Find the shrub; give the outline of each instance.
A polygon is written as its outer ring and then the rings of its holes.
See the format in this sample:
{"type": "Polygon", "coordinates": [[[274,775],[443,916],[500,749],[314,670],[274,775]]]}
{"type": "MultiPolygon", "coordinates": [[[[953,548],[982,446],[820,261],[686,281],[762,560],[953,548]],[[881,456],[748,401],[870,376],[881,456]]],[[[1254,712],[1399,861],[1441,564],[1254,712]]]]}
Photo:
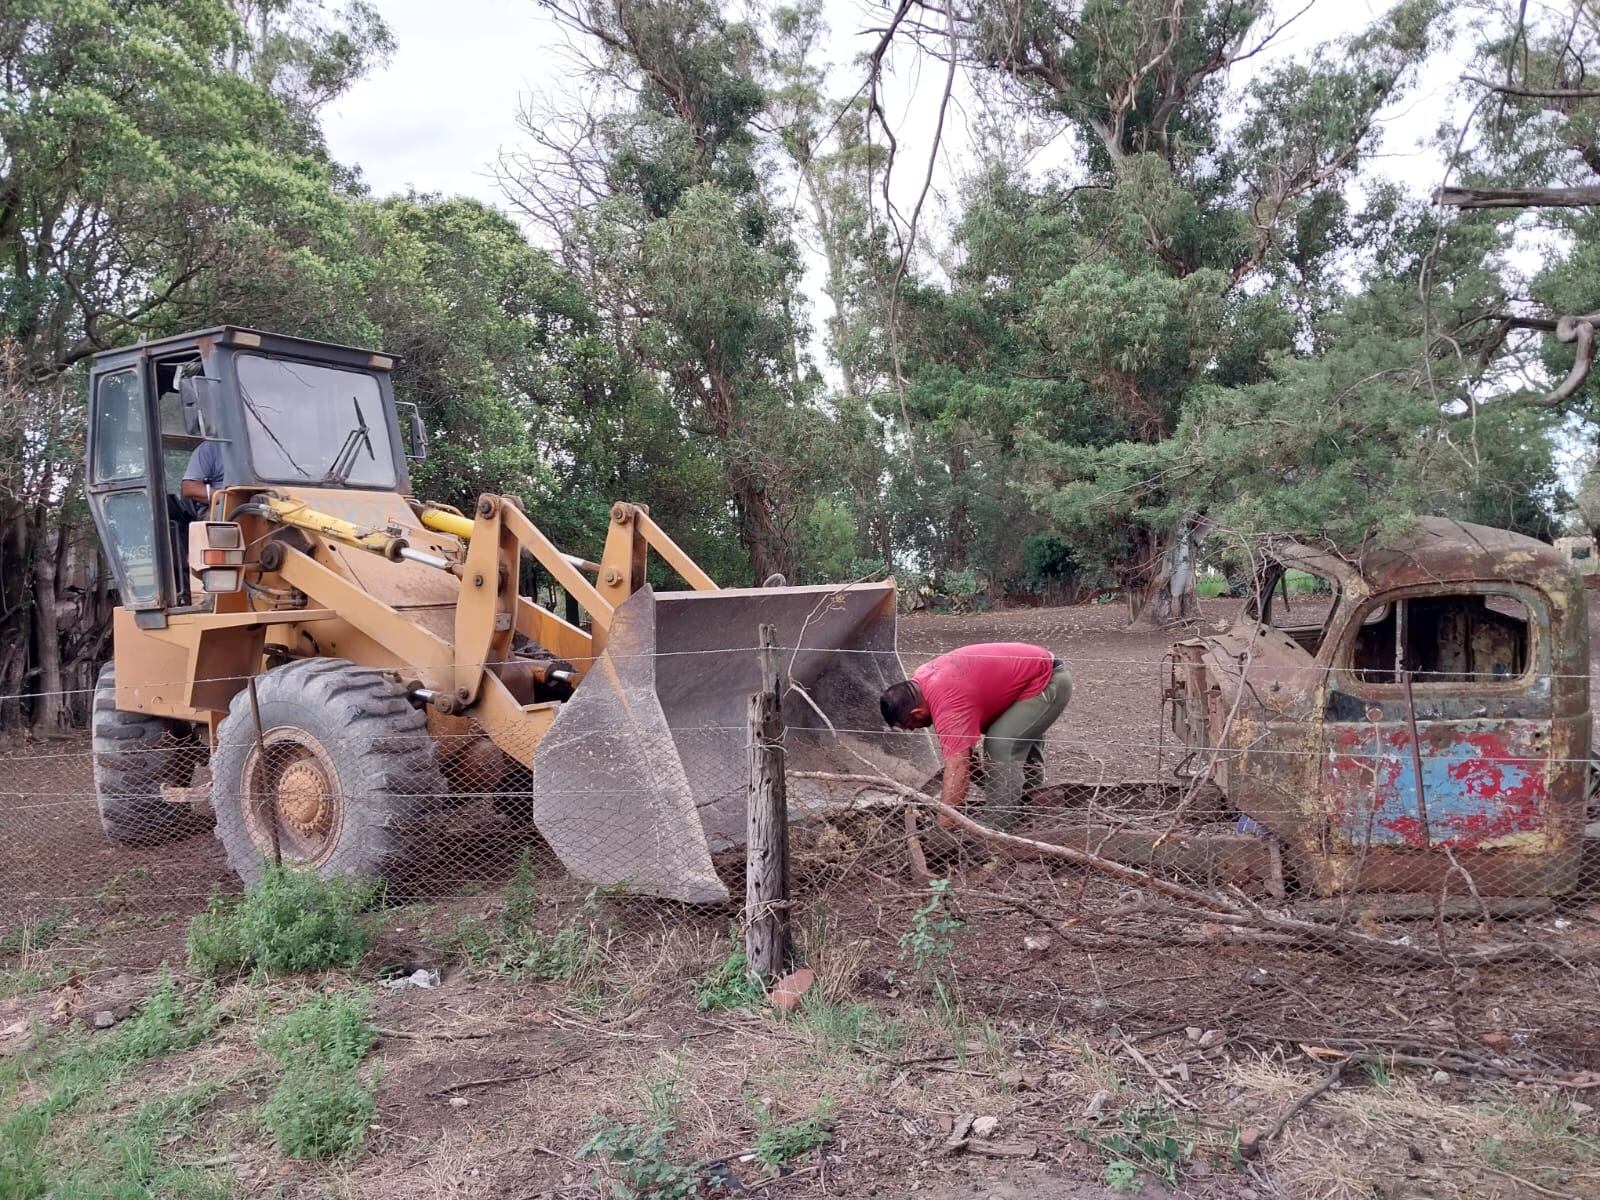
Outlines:
{"type": "Polygon", "coordinates": [[[728,953],[711,965],[700,980],[696,990],[696,997],[699,1009],[707,1011],[748,1008],[759,1004],[764,998],[763,990],[751,977],[745,950],[736,930],[730,930],[730,943],[728,953]]]}
{"type": "Polygon", "coordinates": [[[812,1110],[800,1120],[788,1123],[778,1123],[764,1108],[756,1111],[757,1138],[754,1148],[754,1160],[773,1175],[789,1163],[811,1152],[831,1140],[830,1128],[835,1113],[831,1096],[823,1096],[812,1110]]]}
{"type": "Polygon", "coordinates": [[[343,879],[323,879],[312,873],[270,867],[257,884],[240,897],[214,897],[206,911],[191,920],[185,939],[190,968],[201,974],[218,975],[251,967],[270,973],[289,973],[356,964],[370,946],[371,932],[362,914],[376,899],[375,885],[343,879]]]}
{"type": "Polygon", "coordinates": [[[375,1079],[359,1070],[374,1041],[375,1031],[369,1021],[370,997],[365,992],[317,996],[292,1010],[260,1037],[261,1044],[278,1060],[283,1072],[260,1115],[263,1124],[283,1154],[297,1158],[328,1158],[352,1155],[363,1145],[375,1108],[375,1079]]]}

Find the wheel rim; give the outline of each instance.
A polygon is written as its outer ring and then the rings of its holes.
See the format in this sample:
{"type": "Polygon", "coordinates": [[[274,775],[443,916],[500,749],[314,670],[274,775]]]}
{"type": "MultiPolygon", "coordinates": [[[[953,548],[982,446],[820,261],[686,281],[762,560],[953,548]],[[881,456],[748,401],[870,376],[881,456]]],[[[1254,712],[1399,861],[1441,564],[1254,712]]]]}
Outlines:
{"type": "Polygon", "coordinates": [[[330,858],[341,832],[344,803],[337,770],[326,750],[311,733],[296,727],[279,727],[266,732],[260,743],[251,747],[244,764],[242,808],[249,834],[258,851],[270,862],[276,853],[286,866],[317,867],[330,858]]]}

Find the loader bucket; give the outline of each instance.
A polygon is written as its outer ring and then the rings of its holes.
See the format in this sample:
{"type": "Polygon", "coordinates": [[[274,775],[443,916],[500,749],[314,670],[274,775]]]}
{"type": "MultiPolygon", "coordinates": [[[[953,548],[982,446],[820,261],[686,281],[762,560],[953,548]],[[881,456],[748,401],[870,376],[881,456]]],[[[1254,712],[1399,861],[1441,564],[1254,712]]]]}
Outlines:
{"type": "Polygon", "coordinates": [[[583,879],[686,902],[723,902],[729,899],[711,857],[745,842],[748,770],[748,699],[762,685],[756,648],[760,624],[776,625],[785,674],[794,684],[783,699],[791,820],[849,801],[855,788],[794,778],[794,771],[881,774],[918,787],[938,769],[937,753],[927,735],[884,732],[877,702],[882,689],[905,675],[895,647],[895,595],[892,583],[659,593],[644,588],[616,609],[607,645],[537,748],[532,785],[532,818],[566,868],[583,879]]]}

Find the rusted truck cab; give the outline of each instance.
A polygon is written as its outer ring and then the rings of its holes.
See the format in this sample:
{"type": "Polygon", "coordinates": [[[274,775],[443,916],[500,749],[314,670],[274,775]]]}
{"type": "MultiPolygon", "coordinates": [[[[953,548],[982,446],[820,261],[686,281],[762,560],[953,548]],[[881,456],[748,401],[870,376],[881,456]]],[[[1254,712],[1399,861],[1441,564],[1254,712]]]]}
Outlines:
{"type": "Polygon", "coordinates": [[[1586,817],[1590,748],[1589,637],[1583,581],[1558,550],[1518,533],[1428,518],[1402,542],[1348,556],[1293,543],[1276,547],[1255,598],[1227,631],[1174,645],[1169,690],[1172,726],[1187,748],[1186,770],[1214,779],[1238,813],[1279,841],[1286,870],[1303,892],[1393,891],[1539,897],[1570,892],[1578,882],[1586,817]]]}

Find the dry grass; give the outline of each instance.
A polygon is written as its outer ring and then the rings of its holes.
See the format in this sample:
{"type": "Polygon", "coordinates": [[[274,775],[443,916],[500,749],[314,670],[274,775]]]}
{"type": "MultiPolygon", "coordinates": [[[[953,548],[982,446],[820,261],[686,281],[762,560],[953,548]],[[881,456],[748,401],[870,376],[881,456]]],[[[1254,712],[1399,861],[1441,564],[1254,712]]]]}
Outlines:
{"type": "MultiPolygon", "coordinates": [[[[1388,1073],[1381,1066],[1348,1070],[1343,1084],[1324,1093],[1303,1110],[1264,1152],[1262,1161],[1289,1200],[1367,1200],[1376,1195],[1390,1195],[1403,1180],[1413,1180],[1420,1195],[1482,1199],[1550,1194],[1577,1197],[1600,1195],[1600,1141],[1589,1142],[1573,1130],[1567,1101],[1558,1095],[1536,1099],[1530,1109],[1524,1093],[1480,1093],[1464,1101],[1410,1075],[1388,1073]],[[1527,1180],[1546,1192],[1521,1185],[1527,1180]]],[[[1322,1071],[1259,1057],[1234,1063],[1227,1076],[1241,1092],[1240,1104],[1260,1114],[1261,1125],[1268,1126],[1323,1078],[1322,1071]]]]}

